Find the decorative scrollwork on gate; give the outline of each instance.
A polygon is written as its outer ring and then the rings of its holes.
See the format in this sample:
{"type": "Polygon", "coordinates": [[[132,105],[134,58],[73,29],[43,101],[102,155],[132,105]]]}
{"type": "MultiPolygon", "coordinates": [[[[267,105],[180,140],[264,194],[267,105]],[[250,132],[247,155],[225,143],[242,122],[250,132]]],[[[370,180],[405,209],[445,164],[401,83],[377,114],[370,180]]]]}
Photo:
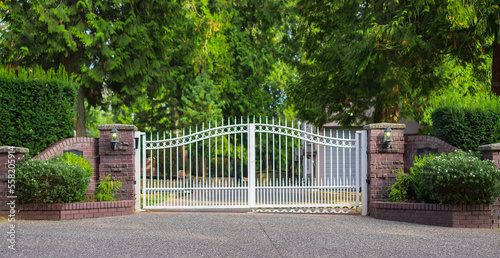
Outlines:
{"type": "Polygon", "coordinates": [[[211,138],[224,135],[244,133],[248,132],[248,124],[241,124],[239,125],[226,125],[222,127],[218,127],[204,130],[199,132],[197,132],[184,136],[174,138],[170,139],[156,140],[152,140],[146,141],[146,149],[160,149],[176,147],[182,146],[201,141],[211,138]]]}
{"type": "Polygon", "coordinates": [[[351,148],[356,148],[356,143],[355,139],[343,139],[330,137],[321,135],[311,132],[309,132],[293,128],[278,125],[268,124],[255,124],[256,132],[261,133],[267,133],[278,134],[288,136],[307,141],[307,142],[320,144],[326,146],[336,147],[351,148]]]}

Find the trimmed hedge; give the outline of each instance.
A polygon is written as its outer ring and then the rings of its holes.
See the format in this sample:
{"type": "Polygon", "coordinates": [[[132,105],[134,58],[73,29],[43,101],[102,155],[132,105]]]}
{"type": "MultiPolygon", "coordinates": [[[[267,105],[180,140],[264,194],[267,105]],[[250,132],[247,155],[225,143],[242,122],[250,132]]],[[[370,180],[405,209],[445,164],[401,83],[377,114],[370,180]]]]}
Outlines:
{"type": "Polygon", "coordinates": [[[462,150],[476,150],[478,146],[493,143],[500,142],[500,113],[493,110],[474,108],[463,108],[444,107],[435,110],[431,116],[433,123],[433,134],[437,137],[462,150]]]}
{"type": "Polygon", "coordinates": [[[32,155],[36,155],[57,141],[74,136],[74,127],[76,120],[75,104],[77,92],[77,85],[69,80],[66,72],[62,67],[57,71],[50,70],[46,72],[38,68],[31,70],[20,69],[16,71],[12,70],[0,69],[0,120],[3,124],[0,128],[0,145],[9,146],[15,146],[29,148],[32,155]]]}

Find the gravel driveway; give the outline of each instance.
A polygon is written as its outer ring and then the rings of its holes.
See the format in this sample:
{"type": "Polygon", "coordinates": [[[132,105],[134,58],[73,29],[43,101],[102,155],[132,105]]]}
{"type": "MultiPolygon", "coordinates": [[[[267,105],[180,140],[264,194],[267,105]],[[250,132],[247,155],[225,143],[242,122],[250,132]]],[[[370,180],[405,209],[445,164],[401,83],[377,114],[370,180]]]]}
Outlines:
{"type": "Polygon", "coordinates": [[[0,257],[500,257],[500,230],[461,229],[427,226],[379,220],[357,215],[281,214],[243,213],[191,212],[178,213],[174,212],[136,213],[129,216],[56,222],[52,221],[16,221],[16,251],[8,250],[7,233],[10,224],[6,220],[0,221],[0,227],[5,236],[0,248],[0,257]]]}

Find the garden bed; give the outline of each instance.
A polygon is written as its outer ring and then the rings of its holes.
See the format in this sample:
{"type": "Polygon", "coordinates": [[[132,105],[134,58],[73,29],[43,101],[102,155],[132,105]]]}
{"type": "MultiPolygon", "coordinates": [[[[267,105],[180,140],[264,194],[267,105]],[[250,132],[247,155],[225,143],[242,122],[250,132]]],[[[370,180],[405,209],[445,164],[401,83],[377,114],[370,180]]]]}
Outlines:
{"type": "Polygon", "coordinates": [[[91,218],[106,217],[129,215],[133,213],[134,205],[134,201],[130,200],[126,200],[124,201],[98,202],[79,203],[59,204],[24,204],[19,206],[18,213],[15,219],[34,220],[65,220],[91,218]]]}
{"type": "Polygon", "coordinates": [[[461,228],[487,228],[496,229],[500,228],[500,201],[492,205],[447,205],[437,204],[415,203],[374,202],[370,203],[370,216],[374,218],[387,220],[438,226],[461,228]]]}

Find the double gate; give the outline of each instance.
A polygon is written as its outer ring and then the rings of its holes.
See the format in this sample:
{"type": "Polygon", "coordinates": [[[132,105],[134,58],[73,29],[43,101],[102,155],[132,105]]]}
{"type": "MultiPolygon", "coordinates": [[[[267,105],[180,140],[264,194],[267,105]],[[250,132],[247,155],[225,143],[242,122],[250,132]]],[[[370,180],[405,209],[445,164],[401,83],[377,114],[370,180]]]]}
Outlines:
{"type": "Polygon", "coordinates": [[[366,146],[366,131],[347,132],[335,130],[313,131],[311,126],[298,123],[284,124],[279,121],[243,119],[217,123],[175,132],[149,133],[141,133],[141,163],[142,205],[144,209],[197,209],[248,208],[255,211],[336,212],[349,210],[341,208],[363,207],[362,213],[366,213],[365,205],[361,205],[366,196],[366,146]]]}

